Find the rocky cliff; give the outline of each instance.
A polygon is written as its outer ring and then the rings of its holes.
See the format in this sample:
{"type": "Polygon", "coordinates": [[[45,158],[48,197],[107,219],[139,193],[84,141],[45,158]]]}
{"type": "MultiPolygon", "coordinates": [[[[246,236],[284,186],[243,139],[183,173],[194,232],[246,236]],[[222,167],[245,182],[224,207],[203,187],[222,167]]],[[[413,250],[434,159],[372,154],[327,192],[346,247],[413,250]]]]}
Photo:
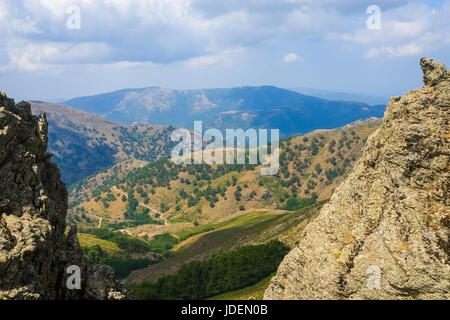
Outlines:
{"type": "Polygon", "coordinates": [[[449,237],[450,219],[449,125],[450,115],[450,73],[442,63],[424,57],[420,63],[423,70],[424,87],[409,92],[402,97],[391,98],[381,126],[367,141],[363,154],[346,181],[335,191],[329,203],[325,205],[318,217],[307,226],[299,238],[299,245],[286,256],[265,293],[265,299],[450,299],[449,237]]]}
{"type": "Polygon", "coordinates": [[[76,229],[66,229],[67,195],[65,185],[61,182],[59,170],[50,160],[51,155],[46,152],[47,144],[47,121],[44,113],[39,117],[32,116],[30,104],[22,102],[17,105],[2,92],[0,96],[0,299],[120,299],[126,297],[126,292],[115,279],[113,270],[109,267],[90,264],[83,255],[76,236],[76,229]],[[80,287],[78,290],[77,279],[70,279],[76,273],[68,266],[77,266],[80,273],[80,287]]]}

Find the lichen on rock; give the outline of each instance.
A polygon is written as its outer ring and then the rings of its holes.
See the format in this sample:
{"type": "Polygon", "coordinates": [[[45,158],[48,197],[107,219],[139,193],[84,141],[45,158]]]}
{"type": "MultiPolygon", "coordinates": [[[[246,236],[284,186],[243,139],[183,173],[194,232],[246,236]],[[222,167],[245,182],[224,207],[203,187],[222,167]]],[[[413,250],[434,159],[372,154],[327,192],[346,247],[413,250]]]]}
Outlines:
{"type": "Polygon", "coordinates": [[[91,264],[83,254],[78,241],[75,228],[66,228],[67,194],[65,184],[61,181],[59,169],[50,161],[51,155],[46,152],[48,140],[47,134],[48,124],[44,113],[38,117],[32,116],[30,104],[23,102],[16,104],[3,93],[0,97],[0,299],[124,299],[127,295],[127,291],[114,277],[114,272],[110,267],[91,264]],[[66,272],[70,265],[79,266],[81,273],[81,289],[69,289],[66,282],[70,274],[66,272]]]}
{"type": "Polygon", "coordinates": [[[392,98],[387,108],[381,127],[369,137],[361,157],[346,181],[338,188],[315,220],[308,225],[299,237],[299,243],[285,258],[265,293],[265,299],[450,299],[449,237],[450,219],[450,164],[449,130],[450,110],[450,71],[441,63],[424,57],[420,63],[423,70],[424,87],[411,91],[401,97],[392,98]]]}

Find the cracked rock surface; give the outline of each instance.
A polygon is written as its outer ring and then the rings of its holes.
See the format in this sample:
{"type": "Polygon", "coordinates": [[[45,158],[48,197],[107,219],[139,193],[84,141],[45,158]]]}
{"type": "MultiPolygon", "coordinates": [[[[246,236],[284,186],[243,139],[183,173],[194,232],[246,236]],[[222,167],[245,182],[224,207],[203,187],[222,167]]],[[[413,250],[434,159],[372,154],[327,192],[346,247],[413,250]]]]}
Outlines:
{"type": "Polygon", "coordinates": [[[115,278],[113,270],[106,266],[92,264],[84,257],[77,238],[75,229],[66,230],[67,196],[65,185],[61,182],[59,169],[50,161],[51,155],[46,152],[48,139],[47,134],[48,124],[44,113],[39,117],[32,116],[30,105],[24,102],[17,104],[3,94],[0,97],[0,299],[124,299],[128,293],[115,278]],[[66,283],[71,274],[66,273],[67,266],[77,265],[81,272],[81,290],[69,290],[66,283]]]}
{"type": "Polygon", "coordinates": [[[441,63],[423,57],[420,62],[424,75],[424,87],[408,92],[404,96],[392,98],[387,108],[381,127],[369,137],[362,155],[345,182],[337,188],[328,204],[324,206],[318,217],[308,225],[299,237],[299,244],[285,258],[265,293],[265,299],[450,299],[449,231],[450,225],[450,174],[449,170],[450,142],[449,124],[450,116],[450,71],[441,63]]]}

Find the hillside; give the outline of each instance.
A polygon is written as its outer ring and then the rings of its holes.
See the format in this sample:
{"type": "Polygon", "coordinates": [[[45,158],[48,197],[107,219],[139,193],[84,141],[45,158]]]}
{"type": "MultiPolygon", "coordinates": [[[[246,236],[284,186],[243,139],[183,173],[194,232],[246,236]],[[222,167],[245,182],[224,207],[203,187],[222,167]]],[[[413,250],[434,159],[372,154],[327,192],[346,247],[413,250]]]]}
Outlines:
{"type": "Polygon", "coordinates": [[[283,140],[281,145],[279,174],[274,176],[261,176],[257,165],[174,165],[168,160],[160,160],[131,171],[128,175],[114,176],[111,171],[107,174],[108,178],[93,191],[90,180],[76,185],[71,192],[71,205],[69,221],[78,225],[81,231],[91,233],[100,228],[124,233],[150,242],[155,241],[160,242],[166,237],[167,248],[161,251],[163,262],[152,265],[143,271],[133,272],[130,277],[132,282],[157,278],[177,271],[186,261],[203,259],[220,250],[227,250],[248,243],[263,242],[269,239],[278,239],[292,247],[297,240],[295,236],[317,212],[333,191],[343,180],[359,156],[366,139],[379,126],[379,120],[358,122],[339,129],[318,131],[306,135],[283,140]],[[91,196],[86,197],[88,188],[91,196]]]}
{"type": "Polygon", "coordinates": [[[450,171],[449,119],[450,103],[450,71],[441,63],[423,57],[420,62],[423,72],[424,87],[407,92],[404,96],[391,99],[380,128],[370,136],[361,156],[346,181],[339,187],[314,221],[309,224],[299,236],[300,242],[284,259],[265,294],[265,299],[437,299],[448,300],[450,296],[449,234],[450,222],[450,171]]]}
{"type": "MultiPolygon", "coordinates": [[[[75,211],[80,210],[107,217],[112,211],[121,211],[123,215],[108,217],[115,222],[122,222],[126,220],[123,214],[130,196],[139,202],[139,207],[147,206],[163,215],[170,222],[201,222],[216,221],[241,210],[240,207],[256,209],[261,208],[282,209],[290,198],[308,198],[314,195],[320,200],[327,199],[331,196],[332,191],[341,181],[358,157],[367,136],[377,128],[378,120],[359,122],[341,129],[317,131],[306,135],[283,140],[281,144],[279,173],[274,176],[261,176],[256,165],[173,165],[170,160],[160,160],[137,169],[122,178],[116,174],[112,174],[105,182],[91,192],[92,196],[87,200],[84,193],[91,180],[86,180],[74,186],[71,196],[71,206],[75,211]]],[[[101,172],[97,177],[106,174],[101,172]]]]}
{"type": "Polygon", "coordinates": [[[73,184],[68,188],[69,196],[69,202],[71,207],[75,206],[78,202],[89,200],[93,195],[94,191],[102,186],[107,184],[116,179],[121,179],[126,177],[133,171],[138,168],[142,168],[150,163],[132,158],[133,159],[121,161],[111,167],[90,176],[73,184]]]}
{"type": "Polygon", "coordinates": [[[68,185],[87,177],[118,162],[130,159],[136,159],[148,161],[152,161],[168,155],[173,144],[170,140],[171,127],[147,125],[125,125],[108,121],[99,116],[58,104],[39,102],[31,102],[33,115],[45,112],[49,123],[49,152],[53,154],[53,160],[61,170],[63,181],[68,185]]]}
{"type": "Polygon", "coordinates": [[[385,109],[384,105],[371,106],[359,102],[337,101],[326,100],[271,86],[241,87],[226,89],[175,90],[158,87],[154,87],[138,89],[128,89],[87,97],[75,98],[64,103],[88,112],[103,116],[107,119],[123,123],[143,122],[164,125],[172,125],[181,127],[192,128],[195,120],[203,120],[206,127],[213,127],[221,129],[230,128],[278,128],[283,136],[303,134],[318,129],[332,129],[360,119],[365,119],[371,117],[382,117],[385,109]]]}

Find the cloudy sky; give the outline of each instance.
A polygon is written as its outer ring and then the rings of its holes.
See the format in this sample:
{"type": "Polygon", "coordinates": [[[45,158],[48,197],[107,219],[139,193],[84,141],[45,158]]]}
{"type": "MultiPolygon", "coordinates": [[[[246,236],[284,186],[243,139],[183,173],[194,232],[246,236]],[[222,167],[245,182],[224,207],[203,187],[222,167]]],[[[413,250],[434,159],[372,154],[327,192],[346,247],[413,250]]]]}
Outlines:
{"type": "Polygon", "coordinates": [[[179,89],[222,87],[269,84],[287,88],[299,86],[382,96],[398,95],[421,85],[421,76],[417,60],[422,56],[428,56],[450,65],[450,0],[423,1],[392,0],[120,0],[0,0],[0,88],[16,99],[56,100],[132,87],[160,86],[179,89]],[[371,4],[381,8],[379,29],[373,11],[367,12],[371,4]]]}

